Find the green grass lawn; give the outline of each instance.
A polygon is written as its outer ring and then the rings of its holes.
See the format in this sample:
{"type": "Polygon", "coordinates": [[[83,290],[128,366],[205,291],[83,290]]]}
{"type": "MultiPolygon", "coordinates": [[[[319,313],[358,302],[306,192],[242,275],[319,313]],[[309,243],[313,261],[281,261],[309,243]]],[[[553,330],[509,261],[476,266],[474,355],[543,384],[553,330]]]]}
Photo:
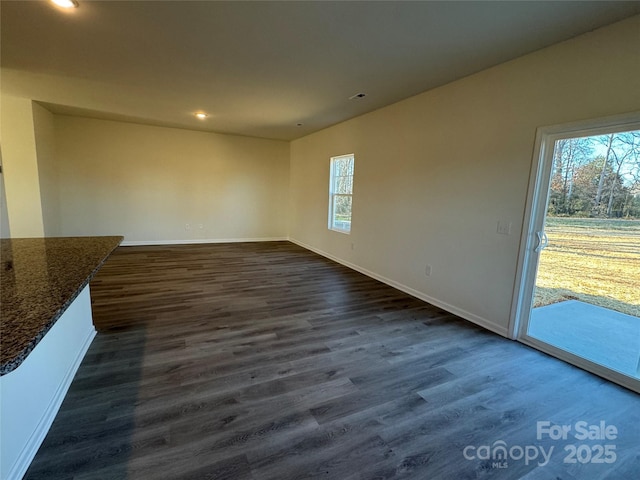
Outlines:
{"type": "Polygon", "coordinates": [[[569,299],[576,299],[635,316],[640,317],[640,220],[563,218],[559,217],[548,217],[545,230],[549,238],[549,246],[541,253],[536,282],[536,290],[534,306],[541,306],[569,299]]]}

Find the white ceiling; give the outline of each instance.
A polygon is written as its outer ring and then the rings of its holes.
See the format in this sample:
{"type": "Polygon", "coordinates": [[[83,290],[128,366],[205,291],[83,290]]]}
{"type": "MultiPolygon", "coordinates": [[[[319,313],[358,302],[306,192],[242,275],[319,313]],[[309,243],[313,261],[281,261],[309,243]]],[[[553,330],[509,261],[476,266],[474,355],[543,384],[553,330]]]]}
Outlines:
{"type": "Polygon", "coordinates": [[[590,1],[424,2],[341,2],[79,1],[79,8],[65,12],[46,1],[4,1],[0,2],[2,92],[34,98],[55,112],[278,139],[293,139],[577,35],[640,13],[640,2],[590,1]],[[204,121],[193,118],[193,111],[204,110],[211,116],[204,121]],[[347,98],[361,91],[368,95],[359,101],[347,98]]]}

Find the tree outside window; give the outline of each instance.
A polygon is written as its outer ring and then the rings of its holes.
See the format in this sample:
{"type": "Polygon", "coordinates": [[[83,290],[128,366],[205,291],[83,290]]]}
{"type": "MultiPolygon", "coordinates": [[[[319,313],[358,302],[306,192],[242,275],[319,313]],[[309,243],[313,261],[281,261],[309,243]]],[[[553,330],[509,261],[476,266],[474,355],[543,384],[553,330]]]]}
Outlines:
{"type": "Polygon", "coordinates": [[[329,229],[345,233],[349,233],[351,229],[352,201],[353,187],[354,163],[354,155],[350,154],[331,158],[330,173],[329,229]]]}

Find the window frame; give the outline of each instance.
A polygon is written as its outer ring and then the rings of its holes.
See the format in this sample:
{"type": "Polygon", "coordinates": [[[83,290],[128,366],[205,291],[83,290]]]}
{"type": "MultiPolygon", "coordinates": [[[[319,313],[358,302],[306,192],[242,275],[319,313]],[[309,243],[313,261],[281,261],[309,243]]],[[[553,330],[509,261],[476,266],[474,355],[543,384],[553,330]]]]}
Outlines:
{"type": "Polygon", "coordinates": [[[355,155],[352,153],[331,157],[330,160],[329,190],[328,226],[328,229],[334,231],[345,234],[350,234],[351,230],[353,207],[353,183],[355,167],[355,155]],[[346,159],[351,159],[350,175],[340,175],[340,177],[350,177],[350,193],[340,193],[336,192],[336,178],[339,176],[336,172],[336,166],[337,162],[346,159]],[[350,198],[350,203],[349,222],[347,228],[341,228],[336,221],[336,200],[341,197],[350,198]]]}

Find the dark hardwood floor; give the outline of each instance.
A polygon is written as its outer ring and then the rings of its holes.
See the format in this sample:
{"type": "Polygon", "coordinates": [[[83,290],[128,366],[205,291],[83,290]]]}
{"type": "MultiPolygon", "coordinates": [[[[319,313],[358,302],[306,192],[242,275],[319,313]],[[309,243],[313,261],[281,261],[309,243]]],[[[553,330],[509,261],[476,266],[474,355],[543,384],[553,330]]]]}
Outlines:
{"type": "Polygon", "coordinates": [[[256,479],[520,479],[640,479],[640,396],[515,342],[500,337],[394,289],[287,242],[262,243],[118,248],[91,284],[95,322],[99,332],[77,374],[53,426],[27,474],[27,479],[256,479]],[[618,433],[614,440],[577,440],[573,436],[578,421],[616,426],[618,433]],[[537,421],[573,427],[567,440],[537,439],[537,421]],[[510,453],[504,463],[483,454],[504,444],[510,453]],[[605,463],[597,445],[614,445],[615,461],[605,463]],[[549,462],[543,465],[541,450],[553,449],[549,462]],[[537,459],[518,458],[523,451],[532,457],[535,449],[537,459]],[[579,453],[571,458],[571,444],[579,453]]]}

